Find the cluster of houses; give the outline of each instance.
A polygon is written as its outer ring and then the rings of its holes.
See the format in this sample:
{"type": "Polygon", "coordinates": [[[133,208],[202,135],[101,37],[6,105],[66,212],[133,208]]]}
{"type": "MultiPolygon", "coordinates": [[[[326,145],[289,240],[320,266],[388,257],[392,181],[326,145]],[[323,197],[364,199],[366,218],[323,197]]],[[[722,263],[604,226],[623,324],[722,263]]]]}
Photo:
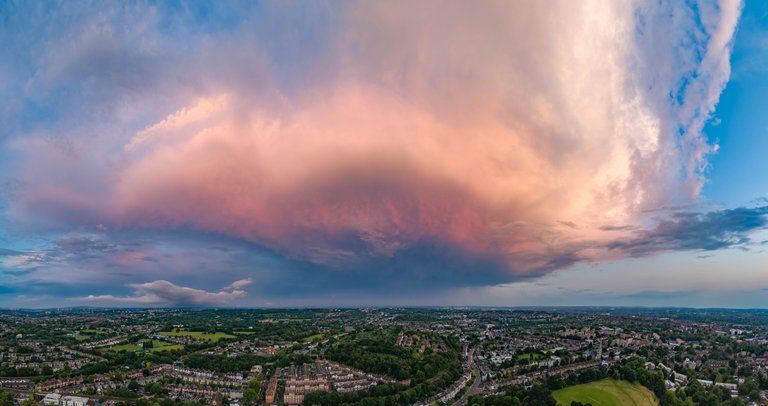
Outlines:
{"type": "Polygon", "coordinates": [[[367,373],[338,363],[326,361],[318,361],[323,369],[329,377],[335,390],[339,392],[350,392],[363,390],[379,384],[390,383],[395,383],[396,381],[390,378],[379,375],[367,373]]]}
{"type": "MultiPolygon", "coordinates": [[[[240,373],[218,373],[175,365],[160,364],[151,367],[147,376],[143,370],[134,370],[122,373],[101,374],[91,375],[87,381],[83,376],[53,379],[40,382],[35,386],[35,390],[42,393],[63,390],[78,392],[88,389],[95,389],[97,393],[103,393],[106,388],[114,388],[125,383],[124,379],[134,380],[143,385],[168,377],[176,378],[175,382],[162,385],[174,397],[194,399],[199,398],[213,399],[217,394],[232,399],[240,399],[243,395],[243,389],[248,380],[240,373]]],[[[340,392],[359,391],[383,383],[395,383],[390,378],[368,373],[333,362],[322,360],[296,367],[278,368],[269,381],[266,393],[267,403],[276,403],[277,397],[278,381],[284,382],[283,402],[287,404],[302,404],[305,394],[316,391],[329,391],[334,389],[340,392]]],[[[70,405],[73,397],[62,396],[57,393],[49,393],[46,397],[51,405],[70,405]]],[[[87,398],[78,398],[84,401],[83,405],[87,404],[87,398]]],[[[20,384],[29,385],[29,381],[25,381],[20,384]]],[[[259,373],[261,368],[255,368],[259,373]]]]}
{"type": "Polygon", "coordinates": [[[40,342],[36,340],[25,340],[18,342],[16,347],[12,347],[0,352],[0,367],[16,369],[16,370],[25,369],[35,370],[39,372],[45,368],[49,368],[54,372],[65,369],[75,370],[80,368],[87,364],[100,359],[100,358],[90,354],[86,354],[66,347],[61,345],[53,346],[42,346],[40,342]]]}
{"type": "Polygon", "coordinates": [[[214,399],[218,397],[226,397],[231,400],[242,399],[243,395],[243,392],[239,390],[221,390],[223,389],[204,386],[184,385],[177,385],[173,384],[164,386],[168,391],[171,396],[184,399],[199,399],[203,398],[208,399],[214,399]]]}
{"type": "Polygon", "coordinates": [[[81,344],[80,346],[87,349],[92,349],[111,346],[118,345],[127,341],[128,337],[124,335],[112,337],[96,341],[81,344]]]}
{"type": "Polygon", "coordinates": [[[312,392],[321,391],[326,392],[330,391],[330,386],[328,380],[320,377],[304,377],[300,378],[293,377],[286,379],[285,386],[285,390],[283,402],[287,404],[302,404],[305,394],[312,392]]]}
{"type": "Polygon", "coordinates": [[[418,335],[409,335],[402,332],[396,337],[395,343],[397,346],[410,347],[417,343],[419,348],[419,352],[423,353],[428,348],[435,352],[443,351],[443,352],[447,351],[445,342],[439,338],[431,340],[427,337],[421,337],[418,335]]]}
{"type": "Polygon", "coordinates": [[[172,366],[164,365],[161,371],[164,375],[179,378],[183,381],[191,384],[212,386],[219,387],[241,387],[245,382],[242,374],[238,373],[230,373],[222,374],[209,371],[199,370],[184,367],[175,365],[172,366]]]}
{"type": "Polygon", "coordinates": [[[257,344],[252,341],[246,340],[244,341],[236,341],[223,346],[212,348],[206,350],[206,354],[226,354],[231,357],[236,357],[242,354],[251,354],[262,357],[269,357],[276,356],[283,349],[291,348],[299,343],[292,341],[280,342],[266,346],[257,344]]]}
{"type": "Polygon", "coordinates": [[[170,376],[183,381],[184,385],[167,385],[166,390],[180,394],[194,394],[208,396],[223,391],[231,396],[242,395],[241,389],[246,382],[241,374],[232,373],[228,374],[220,374],[208,371],[197,370],[174,365],[161,364],[153,366],[149,369],[149,375],[144,377],[145,373],[142,369],[117,373],[95,374],[89,376],[87,382],[84,376],[52,379],[40,382],[35,387],[36,392],[48,392],[65,389],[76,391],[83,391],[87,389],[93,389],[98,393],[103,393],[106,389],[114,388],[125,383],[122,379],[131,379],[143,384],[157,381],[163,377],[170,376]]]}
{"type": "Polygon", "coordinates": [[[418,406],[427,406],[439,402],[444,403],[448,403],[457,396],[457,394],[472,380],[472,376],[470,371],[465,371],[463,375],[447,389],[440,393],[434,397],[424,402],[418,404],[418,406]]]}
{"type": "MultiPolygon", "coordinates": [[[[80,376],[47,380],[39,383],[35,387],[36,392],[49,392],[64,389],[79,391],[92,388],[100,393],[107,388],[114,388],[123,383],[112,379],[124,378],[133,379],[143,384],[159,380],[164,376],[169,376],[180,378],[186,384],[174,384],[164,385],[171,395],[183,398],[205,398],[212,399],[223,392],[228,398],[242,398],[243,377],[239,374],[220,374],[169,365],[158,365],[150,368],[150,376],[145,377],[143,370],[134,370],[120,375],[116,374],[99,374],[90,376],[87,384],[84,377],[80,376]]],[[[92,405],[87,397],[66,396],[53,392],[46,395],[41,401],[47,405],[74,406],[92,405]]]]}
{"type": "Polygon", "coordinates": [[[44,405],[63,406],[90,406],[95,404],[95,402],[89,398],[76,396],[63,396],[57,393],[49,393],[43,397],[42,402],[44,405]]]}
{"type": "Polygon", "coordinates": [[[301,404],[306,394],[318,391],[328,392],[334,390],[342,392],[360,391],[384,383],[395,383],[393,379],[378,375],[368,373],[337,363],[325,360],[319,360],[299,366],[292,365],[286,368],[277,368],[268,382],[265,399],[267,404],[272,404],[278,402],[278,384],[281,380],[285,383],[282,400],[284,404],[301,404]]]}

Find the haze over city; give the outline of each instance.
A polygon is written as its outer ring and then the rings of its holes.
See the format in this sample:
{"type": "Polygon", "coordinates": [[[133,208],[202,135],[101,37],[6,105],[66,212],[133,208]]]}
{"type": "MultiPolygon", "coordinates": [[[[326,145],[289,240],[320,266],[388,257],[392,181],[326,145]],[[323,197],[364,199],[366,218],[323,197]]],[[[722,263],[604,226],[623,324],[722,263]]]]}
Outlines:
{"type": "Polygon", "coordinates": [[[768,302],[768,113],[768,2],[731,0],[654,2],[628,1],[377,1],[285,2],[225,1],[69,2],[0,1],[0,308],[97,307],[260,307],[399,306],[660,306],[764,308],[768,302]]]}

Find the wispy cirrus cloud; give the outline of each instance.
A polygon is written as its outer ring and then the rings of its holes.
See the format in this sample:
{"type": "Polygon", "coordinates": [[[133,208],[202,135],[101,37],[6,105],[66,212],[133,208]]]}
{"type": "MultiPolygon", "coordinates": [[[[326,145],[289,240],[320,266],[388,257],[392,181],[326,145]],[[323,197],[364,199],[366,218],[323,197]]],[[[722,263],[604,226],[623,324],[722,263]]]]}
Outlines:
{"type": "Polygon", "coordinates": [[[23,255],[23,252],[9,249],[5,248],[0,248],[0,256],[14,256],[23,255]]]}

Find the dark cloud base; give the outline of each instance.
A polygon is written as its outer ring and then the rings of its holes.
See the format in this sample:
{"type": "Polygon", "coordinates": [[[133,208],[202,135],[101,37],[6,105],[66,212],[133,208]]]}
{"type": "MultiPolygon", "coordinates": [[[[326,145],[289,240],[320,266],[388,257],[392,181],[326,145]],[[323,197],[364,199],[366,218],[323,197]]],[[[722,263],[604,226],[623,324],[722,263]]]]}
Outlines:
{"type": "MultiPolygon", "coordinates": [[[[61,297],[63,291],[81,297],[92,294],[125,297],[135,293],[133,285],[164,279],[197,289],[221,288],[221,280],[253,278],[254,283],[247,288],[249,300],[282,298],[297,299],[330,296],[338,294],[364,297],[411,298],[415,295],[444,293],[457,288],[490,286],[538,277],[583,261],[596,261],[584,254],[585,248],[594,249],[596,244],[583,244],[545,253],[539,258],[507,256],[486,252],[472,252],[460,246],[437,239],[421,239],[388,255],[375,254],[363,239],[352,236],[332,243],[333,249],[311,257],[300,258],[240,239],[182,228],[167,232],[128,230],[89,235],[73,234],[60,237],[47,249],[30,252],[0,248],[0,255],[7,257],[27,256],[28,268],[5,268],[1,272],[16,278],[24,278],[22,283],[7,282],[0,290],[0,294],[18,293],[61,297]],[[43,270],[73,273],[71,281],[51,282],[36,278],[35,273],[43,270]],[[515,261],[527,264],[537,261],[539,267],[521,272],[515,268],[515,261]],[[135,262],[123,263],[116,259],[126,255],[136,255],[135,262]],[[140,263],[146,272],[138,272],[135,263],[140,263]]],[[[622,257],[644,257],[666,252],[689,251],[712,251],[733,248],[748,249],[753,243],[749,234],[768,228],[768,206],[699,212],[677,212],[660,219],[648,229],[634,228],[629,238],[610,242],[602,247],[622,257]]],[[[163,305],[182,304],[169,299],[163,305]]]]}
{"type": "Polygon", "coordinates": [[[768,205],[750,208],[744,207],[700,213],[694,212],[680,212],[674,213],[659,221],[654,227],[644,230],[635,230],[632,238],[616,241],[607,245],[609,249],[623,252],[634,257],[646,256],[662,252],[683,251],[711,251],[735,247],[746,247],[751,241],[748,234],[761,229],[765,229],[768,224],[768,205]]]}

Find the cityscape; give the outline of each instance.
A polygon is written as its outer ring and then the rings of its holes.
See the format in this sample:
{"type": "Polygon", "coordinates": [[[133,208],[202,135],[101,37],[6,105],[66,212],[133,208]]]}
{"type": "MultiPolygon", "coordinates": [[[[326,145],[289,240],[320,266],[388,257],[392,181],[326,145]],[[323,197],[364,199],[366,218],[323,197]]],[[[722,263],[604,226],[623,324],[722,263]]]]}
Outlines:
{"type": "Polygon", "coordinates": [[[515,406],[768,406],[768,0],[0,0],[0,406],[515,406]]]}
{"type": "Polygon", "coordinates": [[[613,397],[620,404],[647,405],[744,405],[768,403],[768,310],[705,310],[674,308],[498,308],[364,308],[360,309],[248,310],[222,309],[148,309],[144,310],[68,309],[31,311],[4,311],[0,316],[3,332],[0,343],[0,385],[4,397],[23,405],[175,405],[179,404],[240,405],[516,405],[597,404],[613,397]],[[595,398],[584,398],[584,388],[602,388],[595,398]]]}

